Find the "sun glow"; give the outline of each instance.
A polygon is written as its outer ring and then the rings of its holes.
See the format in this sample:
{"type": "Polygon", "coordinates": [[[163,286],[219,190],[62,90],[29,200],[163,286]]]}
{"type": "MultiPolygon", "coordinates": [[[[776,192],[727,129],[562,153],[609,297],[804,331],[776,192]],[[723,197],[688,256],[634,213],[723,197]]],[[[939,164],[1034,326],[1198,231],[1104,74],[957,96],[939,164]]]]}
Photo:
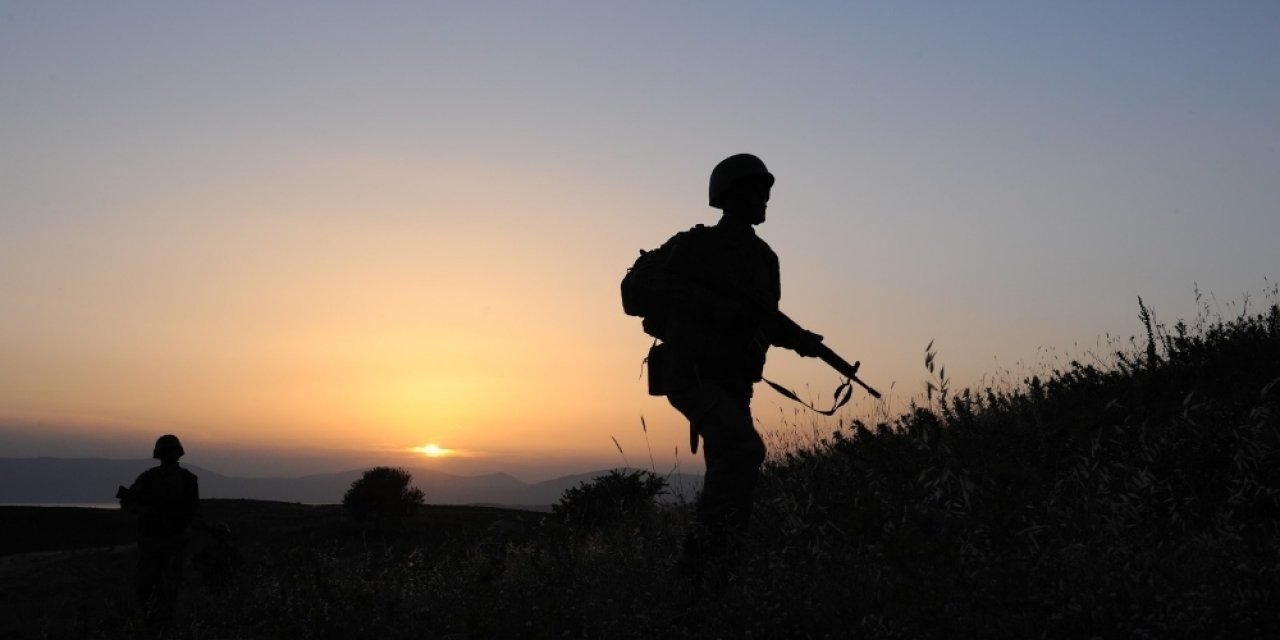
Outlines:
{"type": "Polygon", "coordinates": [[[411,449],[418,453],[434,458],[446,457],[452,454],[452,450],[443,448],[434,443],[430,443],[423,446],[415,447],[411,449]]]}

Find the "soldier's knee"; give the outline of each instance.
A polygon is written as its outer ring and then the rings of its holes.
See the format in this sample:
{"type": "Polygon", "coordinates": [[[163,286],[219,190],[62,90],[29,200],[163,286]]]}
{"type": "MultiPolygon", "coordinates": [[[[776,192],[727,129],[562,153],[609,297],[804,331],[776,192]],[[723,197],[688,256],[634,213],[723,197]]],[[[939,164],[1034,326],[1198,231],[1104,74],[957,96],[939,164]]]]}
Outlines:
{"type": "Polygon", "coordinates": [[[744,437],[735,442],[729,457],[735,467],[754,470],[762,465],[766,458],[767,452],[765,445],[759,434],[752,430],[749,436],[744,437]]]}
{"type": "Polygon", "coordinates": [[[751,450],[750,455],[755,467],[760,467],[765,462],[767,455],[767,448],[759,434],[753,430],[750,447],[751,450]]]}

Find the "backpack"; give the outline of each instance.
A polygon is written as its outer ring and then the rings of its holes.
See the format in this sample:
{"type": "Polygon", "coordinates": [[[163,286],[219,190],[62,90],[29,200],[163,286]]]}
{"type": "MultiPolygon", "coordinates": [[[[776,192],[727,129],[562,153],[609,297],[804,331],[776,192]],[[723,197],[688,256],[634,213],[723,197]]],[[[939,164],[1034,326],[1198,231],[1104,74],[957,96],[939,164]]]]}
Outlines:
{"type": "Polygon", "coordinates": [[[650,395],[659,396],[666,395],[667,391],[663,383],[667,346],[661,342],[665,337],[668,313],[670,306],[670,291],[671,277],[667,266],[677,241],[681,233],[654,250],[640,250],[640,254],[623,278],[620,286],[624,313],[641,318],[643,331],[655,339],[641,365],[648,371],[648,388],[650,395]]]}
{"type": "Polygon", "coordinates": [[[664,338],[666,318],[669,307],[669,296],[670,276],[665,267],[673,250],[673,242],[669,241],[655,250],[640,250],[640,254],[621,281],[621,294],[623,309],[627,315],[640,317],[646,334],[659,339],[664,338]]]}
{"type": "Polygon", "coordinates": [[[694,227],[676,234],[659,247],[652,250],[641,250],[638,258],[628,270],[621,283],[623,309],[625,314],[642,318],[644,331],[653,338],[664,339],[667,314],[670,308],[670,293],[672,289],[673,277],[669,269],[674,252],[681,243],[691,243],[688,250],[695,250],[704,245],[711,235],[712,227],[699,224],[694,227]]]}

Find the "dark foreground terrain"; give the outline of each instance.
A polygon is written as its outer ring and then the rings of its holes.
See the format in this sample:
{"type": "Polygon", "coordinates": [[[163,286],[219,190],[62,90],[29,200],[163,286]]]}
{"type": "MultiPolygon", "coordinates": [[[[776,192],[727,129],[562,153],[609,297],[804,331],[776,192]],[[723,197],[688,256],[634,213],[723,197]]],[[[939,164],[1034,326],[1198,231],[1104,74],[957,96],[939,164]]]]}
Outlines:
{"type": "MultiPolygon", "coordinates": [[[[186,638],[1017,638],[1280,638],[1280,308],[1273,304],[1262,314],[1163,327],[1142,307],[1143,333],[1110,353],[1067,363],[1005,389],[953,390],[929,352],[930,391],[923,405],[874,426],[857,421],[797,428],[810,433],[809,441],[776,452],[764,471],[744,560],[728,581],[709,587],[683,579],[674,569],[690,509],[651,501],[652,479],[618,475],[568,491],[552,515],[477,508],[429,507],[402,526],[378,533],[344,519],[341,508],[211,500],[204,515],[230,525],[246,561],[225,585],[209,585],[192,570],[168,636],[186,638]]],[[[16,534],[5,511],[5,543],[35,550],[42,539],[89,549],[0,557],[0,638],[147,638],[130,597],[131,550],[121,543],[119,515],[74,510],[51,514],[38,529],[16,534]]]]}
{"type": "MultiPolygon", "coordinates": [[[[533,528],[545,513],[485,507],[427,505],[401,524],[378,531],[347,519],[340,505],[308,505],[265,501],[202,500],[201,515],[207,521],[226,524],[233,531],[232,543],[243,559],[228,584],[212,586],[195,562],[188,566],[182,606],[171,634],[180,637],[280,637],[266,612],[260,628],[243,619],[201,620],[201,615],[222,615],[238,594],[249,595],[267,580],[283,578],[281,573],[265,574],[286,565],[293,570],[324,569],[308,565],[311,555],[353,563],[379,556],[386,559],[419,557],[431,551],[468,547],[482,540],[512,541],[533,528]]],[[[152,636],[137,615],[133,601],[133,573],[137,555],[134,517],[122,511],[71,507],[0,506],[0,638],[123,638],[152,636]]],[[[191,533],[190,555],[195,556],[215,540],[208,533],[191,533]]],[[[235,603],[235,613],[248,613],[251,608],[235,603]]]]}

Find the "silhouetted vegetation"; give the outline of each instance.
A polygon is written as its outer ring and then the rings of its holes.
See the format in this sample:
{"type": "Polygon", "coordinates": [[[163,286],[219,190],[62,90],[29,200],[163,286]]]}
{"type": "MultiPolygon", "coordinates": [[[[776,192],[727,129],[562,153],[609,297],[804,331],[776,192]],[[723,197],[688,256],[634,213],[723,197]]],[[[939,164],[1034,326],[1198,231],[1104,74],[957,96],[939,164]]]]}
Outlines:
{"type": "Polygon", "coordinates": [[[421,490],[410,485],[412,478],[410,473],[402,469],[387,467],[376,467],[363,472],[361,477],[354,481],[343,497],[342,503],[348,514],[355,520],[375,523],[375,529],[381,530],[383,523],[400,524],[405,517],[424,504],[424,495],[421,490]]]}
{"type": "MultiPolygon", "coordinates": [[[[1141,306],[1145,334],[1091,363],[1076,362],[1008,389],[947,389],[940,368],[933,392],[902,416],[873,425],[846,419],[831,434],[775,456],[766,466],[742,570],[720,595],[692,593],[674,571],[689,507],[649,503],[657,478],[622,471],[570,491],[542,526],[498,526],[511,515],[494,512],[482,523],[463,526],[410,518],[402,532],[373,542],[343,530],[340,518],[295,534],[259,536],[234,590],[185,593],[178,637],[455,638],[557,637],[596,638],[709,637],[1042,638],[1265,638],[1280,635],[1280,308],[1275,304],[1261,314],[1163,327],[1141,306]],[[608,521],[610,526],[579,529],[560,525],[567,521],[608,521]],[[616,487],[632,501],[613,500],[616,487]]],[[[47,631],[47,637],[120,637],[137,628],[119,597],[100,608],[61,612],[27,609],[23,631],[47,631]]]]}
{"type": "Polygon", "coordinates": [[[666,493],[667,481],[649,471],[633,470],[613,470],[608,474],[567,490],[552,512],[561,522],[579,531],[599,530],[642,516],[656,507],[655,498],[666,493]]]}

